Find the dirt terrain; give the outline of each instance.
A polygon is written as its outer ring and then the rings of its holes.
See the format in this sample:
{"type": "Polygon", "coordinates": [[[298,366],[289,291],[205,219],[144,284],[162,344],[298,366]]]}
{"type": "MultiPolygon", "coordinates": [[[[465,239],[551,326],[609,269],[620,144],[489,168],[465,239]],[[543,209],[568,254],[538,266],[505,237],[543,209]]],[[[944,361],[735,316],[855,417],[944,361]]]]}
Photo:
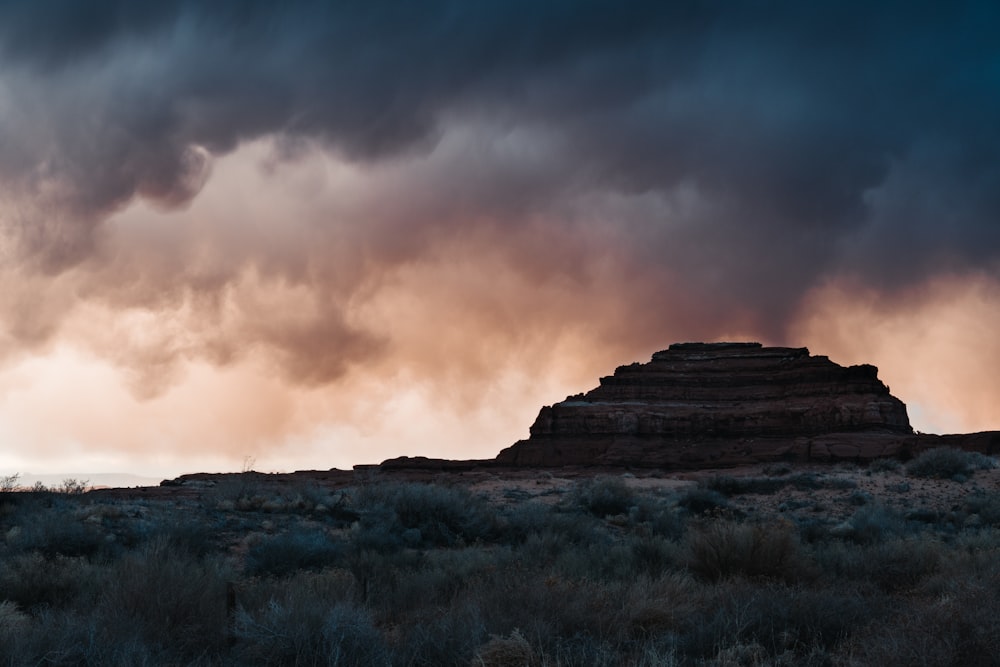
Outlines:
{"type": "Polygon", "coordinates": [[[700,485],[723,490],[729,498],[729,506],[747,516],[800,518],[809,515],[846,520],[860,505],[875,504],[908,515],[942,517],[959,509],[968,497],[1000,491],[1000,468],[976,471],[970,478],[930,478],[908,475],[902,464],[890,462],[870,467],[847,464],[772,464],[689,471],[586,467],[538,469],[504,468],[447,472],[427,470],[335,470],[269,474],[256,472],[219,474],[199,473],[164,482],[162,486],[95,490],[94,496],[124,499],[189,500],[216,493],[217,487],[254,484],[276,489],[308,485],[336,491],[375,481],[425,482],[448,486],[461,486],[495,503],[509,504],[531,500],[554,503],[582,480],[611,477],[621,479],[628,488],[664,496],[700,485]],[[743,481],[743,485],[726,485],[729,480],[743,481]]]}
{"type": "Polygon", "coordinates": [[[154,487],[6,493],[0,500],[0,662],[7,664],[336,664],[504,666],[663,665],[775,667],[938,664],[987,665],[1000,646],[1000,474],[996,460],[973,451],[931,450],[904,464],[890,458],[863,465],[773,463],[695,471],[593,467],[509,468],[450,462],[452,470],[372,466],[351,470],[186,475],[154,487]]]}

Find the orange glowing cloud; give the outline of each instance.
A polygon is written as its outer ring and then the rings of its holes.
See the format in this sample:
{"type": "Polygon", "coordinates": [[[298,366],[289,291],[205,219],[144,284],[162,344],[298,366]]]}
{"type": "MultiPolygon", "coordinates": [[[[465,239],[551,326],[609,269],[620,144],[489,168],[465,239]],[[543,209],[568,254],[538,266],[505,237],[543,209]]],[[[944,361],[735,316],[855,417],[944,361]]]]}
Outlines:
{"type": "Polygon", "coordinates": [[[807,298],[797,324],[793,326],[791,336],[807,342],[815,352],[822,353],[843,364],[873,363],[879,366],[880,376],[908,406],[913,427],[926,432],[969,432],[1000,429],[1000,380],[992,369],[1000,368],[1000,280],[985,273],[941,276],[902,295],[884,296],[872,289],[850,281],[834,282],[817,289],[807,298]]]}
{"type": "Polygon", "coordinates": [[[678,340],[749,340],[807,346],[842,363],[874,363],[910,409],[914,426],[927,431],[995,428],[1000,385],[982,368],[1000,360],[996,339],[998,283],[987,274],[953,275],[899,296],[838,280],[810,291],[786,332],[763,316],[777,310],[746,300],[747,288],[705,262],[717,251],[710,245],[683,258],[678,247],[659,262],[621,228],[655,210],[686,244],[699,232],[688,221],[714,209],[688,186],[667,197],[609,195],[532,211],[486,213],[427,194],[464,154],[448,141],[427,156],[365,169],[345,163],[322,150],[300,147],[294,161],[282,160],[271,141],[259,141],[215,161],[212,178],[187,208],[165,211],[137,202],[109,219],[90,259],[55,275],[0,270],[0,309],[6,319],[6,365],[0,366],[0,431],[7,441],[25,444],[0,458],[0,469],[113,468],[164,476],[195,470],[237,469],[248,456],[263,470],[343,467],[405,454],[463,458],[489,457],[525,434],[540,406],[593,387],[600,376],[678,340]]]}

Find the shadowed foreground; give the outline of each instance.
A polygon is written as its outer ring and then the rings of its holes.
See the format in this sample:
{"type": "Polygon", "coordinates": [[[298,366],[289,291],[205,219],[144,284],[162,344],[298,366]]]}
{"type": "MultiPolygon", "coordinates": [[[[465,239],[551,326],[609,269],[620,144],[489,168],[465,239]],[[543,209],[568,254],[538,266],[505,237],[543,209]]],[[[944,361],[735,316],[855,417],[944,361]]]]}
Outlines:
{"type": "Polygon", "coordinates": [[[3,541],[0,562],[0,662],[12,665],[824,665],[991,665],[1000,651],[1000,480],[992,458],[953,450],[934,450],[903,466],[887,459],[866,468],[769,466],[684,477],[645,471],[596,475],[580,472],[441,474],[421,483],[389,474],[292,478],[251,473],[185,480],[151,493],[118,489],[86,493],[17,492],[0,495],[3,541]]]}

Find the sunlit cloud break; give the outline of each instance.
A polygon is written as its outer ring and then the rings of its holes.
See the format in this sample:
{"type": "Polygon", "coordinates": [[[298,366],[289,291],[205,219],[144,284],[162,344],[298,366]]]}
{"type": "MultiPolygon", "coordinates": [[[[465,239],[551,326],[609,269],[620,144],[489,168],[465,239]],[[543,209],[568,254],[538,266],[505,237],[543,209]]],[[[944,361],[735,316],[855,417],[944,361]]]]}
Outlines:
{"type": "Polygon", "coordinates": [[[485,458],[524,435],[538,408],[595,385],[598,377],[676,341],[739,339],[803,346],[842,363],[875,363],[921,431],[1000,429],[1000,351],[993,335],[1000,306],[1000,51],[991,29],[1000,17],[991,2],[931,8],[892,3],[696,3],[424,3],[403,8],[389,3],[79,2],[0,2],[0,435],[0,471],[117,468],[155,476],[195,470],[237,469],[246,456],[264,470],[342,467],[403,454],[485,458]]]}

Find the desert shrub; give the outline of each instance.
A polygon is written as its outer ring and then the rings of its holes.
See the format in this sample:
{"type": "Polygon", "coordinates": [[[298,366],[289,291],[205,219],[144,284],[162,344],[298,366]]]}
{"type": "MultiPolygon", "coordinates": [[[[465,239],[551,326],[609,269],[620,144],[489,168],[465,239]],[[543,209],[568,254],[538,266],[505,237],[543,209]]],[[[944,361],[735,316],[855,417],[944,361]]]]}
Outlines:
{"type": "Polygon", "coordinates": [[[349,495],[341,491],[332,491],[317,483],[295,484],[288,490],[292,500],[292,504],[302,510],[325,515],[339,523],[350,523],[356,521],[360,518],[356,512],[347,506],[349,495]]]}
{"type": "Polygon", "coordinates": [[[782,462],[780,463],[776,463],[765,465],[762,470],[765,476],[778,477],[786,475],[792,472],[793,468],[789,463],[782,462]]]}
{"type": "MultiPolygon", "coordinates": [[[[125,667],[125,663],[113,660],[93,661],[88,660],[97,657],[99,652],[93,650],[94,640],[93,636],[94,624],[82,615],[61,609],[42,608],[25,617],[23,622],[0,641],[0,662],[11,665],[71,665],[106,664],[113,667],[125,667]]],[[[144,664],[141,660],[131,664],[144,664]]]]}
{"type": "Polygon", "coordinates": [[[328,508],[345,503],[346,495],[341,492],[334,492],[315,482],[298,482],[284,486],[283,495],[290,500],[290,505],[297,509],[310,511],[321,505],[328,508]]]}
{"type": "Polygon", "coordinates": [[[959,476],[968,477],[977,470],[983,470],[996,467],[996,460],[976,452],[969,452],[948,447],[939,447],[924,451],[906,465],[906,473],[914,477],[937,478],[947,479],[959,476]]]}
{"type": "Polygon", "coordinates": [[[604,524],[590,515],[555,512],[547,516],[547,521],[539,525],[533,526],[517,552],[525,559],[542,564],[551,564],[563,554],[593,548],[610,548],[615,541],[604,524]]]}
{"type": "Polygon", "coordinates": [[[700,485],[682,493],[678,499],[678,505],[692,515],[700,515],[718,512],[728,508],[729,502],[726,496],[718,490],[700,485]]]}
{"type": "Polygon", "coordinates": [[[199,559],[171,550],[168,542],[157,539],[134,552],[128,553],[109,570],[94,615],[110,643],[139,640],[145,645],[189,658],[222,649],[225,638],[227,623],[227,581],[231,581],[231,574],[216,560],[199,559]]]}
{"type": "Polygon", "coordinates": [[[573,488],[567,500],[571,503],[599,518],[618,515],[627,514],[636,501],[635,493],[627,487],[622,479],[617,477],[600,477],[576,483],[573,488]]]}
{"type": "Polygon", "coordinates": [[[359,534],[356,538],[370,543],[365,548],[377,549],[380,542],[395,548],[404,543],[408,546],[452,546],[460,542],[469,543],[488,538],[496,533],[494,514],[486,502],[463,489],[416,483],[381,483],[362,487],[355,493],[355,503],[360,516],[359,534]]]}
{"type": "Polygon", "coordinates": [[[560,575],[570,579],[588,579],[598,581],[619,581],[634,578],[638,573],[631,544],[613,543],[608,545],[581,545],[561,552],[552,564],[552,569],[560,575]]]}
{"type": "Polygon", "coordinates": [[[487,636],[486,629],[479,611],[476,607],[460,602],[430,616],[422,615],[400,628],[399,637],[391,643],[392,664],[431,667],[442,665],[474,665],[473,659],[477,648],[483,644],[487,636]]]}
{"type": "Polygon", "coordinates": [[[197,558],[202,558],[220,550],[221,546],[219,539],[220,528],[216,523],[208,521],[194,515],[152,527],[145,536],[145,541],[162,540],[166,542],[168,550],[197,558]]]}
{"type": "Polygon", "coordinates": [[[556,665],[585,665],[597,667],[616,667],[622,664],[622,648],[614,643],[591,634],[575,634],[555,638],[545,652],[545,663],[556,665]]]}
{"type": "Polygon", "coordinates": [[[8,600],[0,602],[0,640],[8,640],[9,636],[23,629],[30,621],[29,617],[16,606],[18,605],[8,600]]]}
{"type": "Polygon", "coordinates": [[[778,505],[778,512],[793,512],[805,508],[816,506],[816,501],[809,498],[791,498],[778,505]]]}
{"type": "Polygon", "coordinates": [[[424,553],[402,552],[391,555],[375,555],[374,559],[352,558],[350,570],[355,579],[357,592],[366,592],[367,596],[359,595],[357,599],[374,612],[382,610],[393,615],[399,615],[430,606],[445,606],[469,594],[473,588],[504,570],[512,558],[511,552],[505,548],[470,547],[462,549],[435,550],[424,553]]]}
{"type": "Polygon", "coordinates": [[[533,538],[537,540],[539,536],[566,546],[609,541],[608,527],[591,514],[578,512],[574,508],[554,507],[540,502],[532,501],[505,511],[499,525],[499,536],[504,544],[522,544],[533,538]]]}
{"type": "Polygon", "coordinates": [[[76,515],[69,503],[56,502],[50,505],[39,501],[29,502],[19,508],[15,520],[16,530],[13,539],[9,540],[10,546],[16,551],[36,551],[47,557],[63,556],[68,557],[92,557],[103,551],[114,547],[98,524],[86,522],[76,515]]]}
{"type": "Polygon", "coordinates": [[[98,665],[110,667],[124,667],[183,664],[192,667],[209,667],[219,662],[217,657],[205,654],[184,656],[169,646],[151,646],[136,634],[127,634],[127,628],[108,629],[90,610],[43,610],[32,619],[32,623],[9,644],[0,644],[0,661],[13,665],[50,665],[61,666],[98,665]]]}
{"type": "Polygon", "coordinates": [[[954,551],[953,557],[949,562],[960,562],[959,555],[963,558],[973,557],[977,560],[983,560],[991,564],[995,561],[1000,562],[1000,558],[994,558],[1000,555],[1000,527],[988,526],[976,531],[964,531],[958,534],[953,541],[949,542],[954,551]]]}
{"type": "Polygon", "coordinates": [[[852,505],[861,506],[867,505],[873,502],[873,498],[870,493],[858,490],[856,490],[850,494],[847,501],[852,505]]]}
{"type": "Polygon", "coordinates": [[[216,658],[223,645],[225,626],[225,588],[217,567],[206,566],[155,548],[127,554],[120,562],[98,565],[81,558],[45,558],[37,553],[23,554],[3,563],[2,593],[31,612],[29,621],[8,642],[0,641],[0,661],[7,664],[92,665],[122,666],[164,664],[206,665],[216,658]]]}
{"type": "Polygon", "coordinates": [[[13,555],[0,560],[0,596],[26,610],[36,610],[43,607],[62,607],[75,604],[78,599],[92,600],[96,596],[99,585],[97,580],[99,568],[85,559],[60,556],[48,558],[36,552],[13,555]]]}
{"type": "Polygon", "coordinates": [[[348,495],[342,491],[333,491],[315,482],[302,482],[282,483],[257,472],[246,472],[231,479],[224,480],[215,486],[214,493],[218,509],[254,512],[311,515],[340,525],[352,523],[360,517],[356,512],[347,506],[348,495]]]}
{"type": "Polygon", "coordinates": [[[14,474],[0,476],[0,493],[9,493],[18,490],[20,486],[20,473],[12,473],[14,474]]]}
{"type": "Polygon", "coordinates": [[[322,665],[327,666],[390,665],[389,653],[385,642],[366,611],[345,602],[328,605],[322,600],[300,597],[292,601],[280,602],[274,599],[258,609],[239,608],[234,619],[234,634],[237,641],[233,651],[240,664],[269,665],[322,665]]]}
{"type": "Polygon", "coordinates": [[[965,512],[978,516],[980,525],[987,526],[995,526],[1000,524],[1000,494],[996,493],[978,493],[968,496],[965,500],[963,508],[965,512]]]}
{"type": "Polygon", "coordinates": [[[471,583],[461,596],[454,598],[449,607],[457,613],[476,621],[470,628],[481,627],[480,641],[471,647],[469,655],[492,634],[505,635],[517,627],[541,656],[548,656],[548,664],[590,664],[585,662],[555,663],[556,650],[566,638],[578,637],[602,638],[615,642],[626,639],[630,629],[624,618],[630,593],[640,579],[644,585],[650,580],[645,577],[612,581],[601,580],[595,577],[576,577],[522,556],[519,550],[512,554],[512,558],[500,564],[495,571],[483,570],[471,583]]]}
{"type": "Polygon", "coordinates": [[[57,492],[72,495],[77,495],[85,493],[90,489],[89,480],[80,480],[73,478],[65,478],[59,486],[54,489],[57,492]]]}
{"type": "Polygon", "coordinates": [[[515,628],[508,637],[494,635],[484,644],[477,649],[472,664],[478,667],[535,667],[538,663],[538,657],[531,645],[519,630],[515,628]]]}
{"type": "Polygon", "coordinates": [[[940,511],[925,507],[917,507],[906,512],[903,516],[906,521],[912,523],[933,524],[938,524],[949,517],[940,511]]]}
{"type": "Polygon", "coordinates": [[[353,577],[348,570],[332,568],[320,571],[298,571],[284,578],[254,578],[241,580],[236,588],[237,605],[250,610],[261,609],[274,599],[286,606],[295,606],[309,600],[329,606],[341,602],[350,602],[352,598],[353,577]]]}
{"type": "Polygon", "coordinates": [[[789,480],[784,477],[734,477],[726,475],[718,475],[698,483],[702,488],[715,491],[726,496],[749,494],[772,494],[789,484],[789,480]]]}
{"type": "Polygon", "coordinates": [[[903,535],[906,531],[906,523],[903,517],[897,512],[878,504],[870,504],[861,507],[846,521],[830,530],[830,534],[836,537],[845,538],[860,544],[871,544],[884,539],[903,535]]]}
{"type": "Polygon", "coordinates": [[[673,667],[682,664],[673,642],[667,640],[656,639],[645,641],[635,647],[628,664],[634,667],[673,667]]]}
{"type": "Polygon", "coordinates": [[[813,543],[827,540],[830,536],[830,525],[828,521],[820,517],[812,516],[796,516],[793,519],[798,531],[801,543],[813,543]]]}
{"type": "Polygon", "coordinates": [[[902,469],[902,465],[896,458],[880,458],[872,461],[868,466],[868,471],[872,473],[885,473],[898,472],[902,469]]]}
{"type": "Polygon", "coordinates": [[[234,588],[236,612],[250,615],[243,620],[261,619],[275,604],[291,615],[300,615],[304,619],[313,619],[310,623],[317,627],[324,613],[336,606],[352,606],[356,593],[354,576],[347,570],[332,568],[319,571],[297,571],[284,578],[257,578],[240,580],[234,588]]]}
{"type": "Polygon", "coordinates": [[[953,543],[942,544],[940,566],[935,572],[920,584],[919,593],[937,599],[971,592],[975,586],[1000,586],[1000,547],[996,529],[985,530],[966,534],[963,539],[958,539],[953,543]]]}
{"type": "MultiPolygon", "coordinates": [[[[544,563],[560,575],[569,578],[612,582],[633,580],[640,576],[658,576],[666,572],[683,568],[685,564],[685,551],[678,543],[669,539],[655,536],[626,535],[612,542],[577,545],[557,551],[549,557],[540,557],[537,562],[544,563]]],[[[518,553],[520,557],[533,558],[535,553],[529,548],[518,553]]]]}
{"type": "Polygon", "coordinates": [[[400,581],[418,570],[422,564],[425,556],[422,552],[411,550],[384,552],[358,550],[353,548],[348,551],[347,566],[354,578],[356,599],[365,605],[392,605],[396,600],[395,593],[400,589],[400,581]]]}
{"type": "Polygon", "coordinates": [[[803,490],[826,489],[852,489],[857,487],[857,482],[850,476],[845,477],[821,475],[807,472],[798,474],[789,478],[790,483],[798,489],[803,490]]]}
{"type": "MultiPolygon", "coordinates": [[[[357,527],[333,533],[333,520],[299,489],[278,486],[264,495],[310,517],[288,516],[280,534],[265,536],[279,521],[272,515],[218,511],[216,504],[186,503],[183,522],[171,508],[140,504],[102,507],[87,497],[19,494],[0,508],[6,546],[0,543],[0,664],[117,665],[510,664],[563,665],[757,665],[908,664],[925,652],[933,664],[979,664],[994,646],[1000,615],[1000,532],[990,527],[1000,513],[1000,494],[976,492],[947,516],[927,513],[927,522],[978,518],[979,529],[936,534],[871,501],[843,524],[791,502],[798,523],[737,523],[722,492],[703,486],[665,497],[633,491],[615,478],[607,487],[624,487],[630,503],[611,507],[585,499],[580,486],[554,505],[531,500],[495,507],[461,489],[413,484],[376,484],[324,498],[358,517],[357,527]],[[82,527],[104,544],[111,533],[133,550],[98,548],[88,556],[67,557],[54,548],[29,548],[22,538],[31,523],[47,524],[58,513],[70,528],[48,529],[39,546],[82,527]],[[235,581],[226,564],[242,553],[247,564],[235,581]],[[891,645],[905,642],[904,659],[888,657],[891,645]],[[236,543],[248,549],[213,557],[236,543]],[[122,537],[135,518],[135,539],[122,537]],[[227,591],[235,592],[235,607],[227,606],[227,591]]],[[[834,484],[832,476],[790,474],[781,477],[786,487],[817,488],[834,484]]]]}
{"type": "Polygon", "coordinates": [[[269,475],[251,470],[244,470],[241,474],[227,476],[215,484],[209,497],[214,498],[217,507],[223,511],[258,512],[274,513],[281,512],[298,512],[311,510],[310,500],[297,492],[306,485],[288,487],[269,475]]]}
{"type": "Polygon", "coordinates": [[[324,529],[309,529],[298,527],[281,534],[265,537],[251,545],[246,556],[245,571],[252,576],[283,576],[298,570],[318,570],[342,561],[345,554],[345,547],[342,542],[332,539],[324,529]]]}
{"type": "Polygon", "coordinates": [[[756,660],[723,664],[779,664],[786,665],[829,664],[829,654],[857,628],[865,626],[882,613],[880,605],[853,591],[806,589],[779,584],[761,586],[735,581],[718,588],[708,603],[685,619],[685,628],[679,642],[683,653],[693,658],[705,658],[718,655],[721,648],[731,654],[733,648],[754,646],[760,648],[756,660]]]}
{"type": "Polygon", "coordinates": [[[658,577],[667,572],[681,568],[684,563],[684,554],[680,545],[671,539],[655,536],[632,538],[627,544],[630,551],[631,566],[635,573],[654,577],[658,577]]]}
{"type": "Polygon", "coordinates": [[[833,542],[818,546],[815,551],[815,559],[821,570],[836,580],[870,584],[885,592],[897,592],[911,589],[928,577],[939,571],[944,559],[944,547],[938,541],[928,537],[918,538],[896,538],[872,544],[856,545],[833,542]]]}
{"type": "Polygon", "coordinates": [[[831,488],[844,489],[856,487],[856,482],[846,477],[828,477],[809,472],[790,475],[786,475],[775,477],[735,477],[722,475],[703,480],[699,485],[704,488],[716,491],[726,496],[742,495],[747,494],[770,495],[775,493],[788,486],[803,490],[811,490],[823,488],[831,488]]]}
{"type": "Polygon", "coordinates": [[[715,520],[702,525],[688,532],[685,541],[688,568],[697,576],[712,581],[735,576],[791,580],[795,580],[804,575],[807,568],[793,525],[787,521],[768,525],[739,523],[728,520],[715,520]]]}
{"type": "Polygon", "coordinates": [[[518,502],[523,502],[529,500],[533,497],[533,494],[521,488],[515,487],[507,487],[503,489],[503,496],[506,500],[518,502]]]}
{"type": "Polygon", "coordinates": [[[391,508],[377,507],[366,511],[352,529],[349,536],[349,541],[352,552],[390,554],[401,550],[408,544],[415,547],[420,545],[423,540],[423,532],[418,528],[407,528],[400,526],[397,518],[391,508]]]}
{"type": "Polygon", "coordinates": [[[34,626],[36,625],[31,617],[20,609],[17,604],[9,601],[1,601],[0,606],[0,663],[12,665],[42,664],[40,651],[32,650],[36,634],[34,626]]]}
{"type": "Polygon", "coordinates": [[[676,539],[682,535],[685,528],[686,522],[682,512],[678,512],[678,503],[668,501],[663,499],[640,496],[629,510],[627,518],[629,523],[644,535],[651,535],[676,539]]]}
{"type": "MultiPolygon", "coordinates": [[[[519,547],[517,551],[518,555],[525,560],[543,566],[550,566],[562,553],[573,550],[576,545],[564,535],[556,532],[549,533],[540,531],[531,533],[519,547]]],[[[612,544],[609,539],[603,544],[612,544]]]]}
{"type": "Polygon", "coordinates": [[[900,667],[918,664],[984,667],[995,665],[1000,654],[1000,582],[995,567],[991,572],[965,576],[952,572],[940,575],[947,579],[942,585],[944,590],[931,597],[910,597],[905,604],[894,607],[895,613],[873,623],[853,637],[849,649],[857,664],[875,664],[887,667],[900,667]]]}
{"type": "Polygon", "coordinates": [[[625,587],[622,596],[622,617],[619,622],[625,636],[633,639],[651,640],[665,636],[675,636],[687,627],[691,617],[698,614],[704,603],[704,587],[685,572],[676,571],[658,576],[639,576],[625,587]]]}

